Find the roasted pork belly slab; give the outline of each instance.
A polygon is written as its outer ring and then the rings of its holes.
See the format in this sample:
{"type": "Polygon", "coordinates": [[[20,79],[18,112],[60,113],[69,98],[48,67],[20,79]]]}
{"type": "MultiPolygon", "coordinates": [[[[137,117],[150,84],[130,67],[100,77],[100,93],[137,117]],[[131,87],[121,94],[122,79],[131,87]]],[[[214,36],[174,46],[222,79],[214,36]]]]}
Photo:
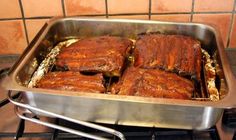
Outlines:
{"type": "Polygon", "coordinates": [[[135,65],[136,67],[147,68],[157,68],[178,73],[186,76],[190,76],[195,79],[200,80],[201,65],[201,49],[200,42],[190,37],[185,36],[181,35],[172,35],[152,34],[148,34],[146,35],[141,35],[137,41],[136,44],[134,52],[135,56],[135,65]]]}
{"type": "Polygon", "coordinates": [[[38,82],[36,87],[39,88],[51,89],[62,90],[73,91],[92,92],[101,93],[105,92],[105,88],[103,85],[103,78],[102,74],[90,75],[92,76],[80,74],[80,72],[64,71],[66,72],[50,72],[43,76],[41,80],[38,82]]]}
{"type": "Polygon", "coordinates": [[[109,36],[102,36],[100,37],[96,37],[86,38],[82,39],[75,43],[67,47],[62,49],[60,53],[57,57],[56,65],[61,67],[65,67],[72,71],[98,72],[103,72],[101,73],[107,74],[108,73],[112,75],[119,76],[125,62],[125,58],[130,49],[133,44],[129,39],[119,37],[109,36]]]}
{"type": "Polygon", "coordinates": [[[121,79],[117,84],[113,85],[111,90],[112,94],[125,95],[137,96],[150,97],[163,98],[184,99],[191,99],[192,94],[194,91],[194,87],[193,82],[189,80],[181,77],[176,74],[164,71],[157,69],[145,69],[132,67],[127,69],[121,79]]]}

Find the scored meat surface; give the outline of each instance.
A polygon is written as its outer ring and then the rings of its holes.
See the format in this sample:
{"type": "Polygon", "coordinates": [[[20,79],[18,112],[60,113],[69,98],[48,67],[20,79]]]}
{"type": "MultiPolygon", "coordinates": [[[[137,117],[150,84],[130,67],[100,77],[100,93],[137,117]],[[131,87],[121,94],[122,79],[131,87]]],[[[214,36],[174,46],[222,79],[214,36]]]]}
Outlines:
{"type": "Polygon", "coordinates": [[[41,80],[37,83],[36,87],[38,88],[53,89],[60,90],[75,91],[92,92],[101,93],[105,92],[105,88],[103,85],[103,78],[102,74],[98,74],[90,76],[80,74],[80,72],[75,72],[68,71],[64,72],[50,72],[43,76],[41,80]]]}
{"type": "Polygon", "coordinates": [[[181,77],[176,74],[156,69],[144,69],[132,67],[126,70],[123,76],[119,82],[113,86],[111,90],[112,94],[125,95],[137,96],[150,97],[164,98],[183,99],[191,99],[192,94],[194,91],[194,87],[193,83],[189,80],[181,77]]]}
{"type": "Polygon", "coordinates": [[[185,36],[181,35],[172,35],[152,34],[149,34],[145,35],[141,35],[137,41],[136,44],[134,52],[135,58],[135,64],[133,64],[137,67],[146,68],[157,68],[178,73],[178,74],[182,74],[186,76],[191,76],[196,79],[200,81],[201,63],[201,49],[200,42],[190,37],[185,36]]]}
{"type": "Polygon", "coordinates": [[[129,39],[119,37],[109,36],[99,36],[101,37],[96,37],[86,38],[82,39],[75,43],[65,48],[63,48],[57,57],[56,65],[62,67],[67,67],[69,70],[74,71],[101,72],[107,74],[108,73],[112,75],[119,76],[125,62],[125,58],[130,48],[133,44],[129,39]]]}

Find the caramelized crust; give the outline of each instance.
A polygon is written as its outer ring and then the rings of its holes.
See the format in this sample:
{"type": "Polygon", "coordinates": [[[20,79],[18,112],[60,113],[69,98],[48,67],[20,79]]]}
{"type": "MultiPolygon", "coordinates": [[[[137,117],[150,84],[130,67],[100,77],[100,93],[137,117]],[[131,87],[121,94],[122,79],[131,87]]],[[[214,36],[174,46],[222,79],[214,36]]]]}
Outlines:
{"type": "Polygon", "coordinates": [[[144,69],[132,67],[126,70],[121,80],[116,84],[112,87],[112,94],[127,95],[135,96],[152,97],[163,98],[184,99],[191,99],[192,94],[194,91],[194,86],[192,82],[173,73],[171,73],[156,69],[144,69]]]}
{"type": "Polygon", "coordinates": [[[105,92],[105,89],[103,85],[103,78],[102,74],[97,74],[92,76],[84,75],[80,74],[80,72],[75,72],[68,71],[64,72],[52,72],[48,73],[38,82],[36,87],[39,88],[51,89],[62,90],[75,91],[92,92],[101,93],[105,92]]]}
{"type": "Polygon", "coordinates": [[[130,40],[124,38],[118,37],[104,36],[100,36],[102,37],[95,37],[82,39],[66,48],[63,48],[59,55],[57,57],[56,65],[62,67],[67,67],[69,70],[74,71],[85,71],[94,72],[111,73],[115,75],[119,76],[122,69],[125,61],[125,57],[128,53],[129,49],[133,44],[130,40]]]}
{"type": "Polygon", "coordinates": [[[168,71],[179,73],[186,76],[193,76],[195,79],[200,80],[201,64],[201,49],[200,42],[189,37],[180,35],[171,35],[153,34],[149,34],[147,35],[143,35],[137,40],[135,49],[134,53],[136,58],[135,65],[136,67],[147,68],[159,68],[168,71]]]}

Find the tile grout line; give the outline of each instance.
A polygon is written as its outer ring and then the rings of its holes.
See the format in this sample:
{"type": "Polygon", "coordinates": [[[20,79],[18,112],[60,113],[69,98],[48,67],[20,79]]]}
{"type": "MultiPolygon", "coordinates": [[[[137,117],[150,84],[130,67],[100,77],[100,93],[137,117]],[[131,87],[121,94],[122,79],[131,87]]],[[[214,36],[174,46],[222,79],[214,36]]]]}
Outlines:
{"type": "MultiPolygon", "coordinates": [[[[38,16],[36,17],[32,17],[16,18],[0,18],[0,21],[13,20],[21,20],[26,19],[24,20],[33,19],[48,19],[54,17],[52,16],[38,16]]],[[[108,16],[121,16],[125,15],[129,16],[138,15],[149,15],[149,13],[119,13],[117,14],[108,14],[108,16]]],[[[193,14],[230,14],[234,13],[235,15],[236,11],[230,12],[226,11],[224,12],[193,12],[193,14]]],[[[169,13],[153,13],[150,15],[171,15],[186,14],[191,14],[191,12],[171,12],[169,13]]],[[[79,16],[106,16],[106,14],[90,14],[88,15],[76,15],[79,16]]]]}
{"type": "Polygon", "coordinates": [[[151,20],[151,10],[152,4],[152,0],[149,0],[149,6],[148,19],[151,20]]]}
{"type": "Polygon", "coordinates": [[[27,43],[27,45],[29,45],[29,41],[27,29],[25,19],[24,12],[23,5],[21,0],[18,0],[19,2],[21,12],[22,16],[23,24],[25,32],[26,39],[27,43]]]}
{"type": "MultiPolygon", "coordinates": [[[[49,19],[53,17],[51,16],[47,17],[34,17],[24,18],[25,20],[32,19],[49,19]]],[[[0,19],[0,21],[4,21],[13,20],[23,20],[23,18],[2,18],[4,19],[0,19]]]]}
{"type": "Polygon", "coordinates": [[[192,0],[191,15],[190,18],[190,22],[194,21],[193,20],[194,8],[195,4],[195,0],[192,0]]]}
{"type": "Polygon", "coordinates": [[[63,13],[63,17],[66,17],[65,8],[64,0],[61,0],[62,9],[63,13]]]}
{"type": "Polygon", "coordinates": [[[109,14],[109,16],[129,16],[142,15],[148,15],[150,13],[119,13],[117,14],[109,14]]]}
{"type": "Polygon", "coordinates": [[[235,11],[234,13],[236,5],[236,0],[234,0],[234,5],[232,11],[232,13],[231,17],[229,30],[227,36],[227,41],[226,48],[227,48],[231,47],[229,46],[230,44],[232,32],[233,28],[234,20],[235,11]]]}
{"type": "Polygon", "coordinates": [[[37,16],[39,17],[34,17],[24,18],[27,19],[48,19],[54,17],[52,16],[37,16]]]}
{"type": "Polygon", "coordinates": [[[161,13],[152,13],[152,15],[162,15],[177,14],[194,14],[192,15],[197,14],[230,14],[233,12],[231,11],[219,11],[217,12],[175,12],[161,13]]]}
{"type": "Polygon", "coordinates": [[[15,20],[22,20],[22,18],[4,18],[0,19],[0,21],[15,20]]]}
{"type": "Polygon", "coordinates": [[[108,2],[109,1],[105,0],[105,6],[106,18],[109,18],[108,9],[108,2]]]}
{"type": "Polygon", "coordinates": [[[168,13],[152,13],[152,15],[172,15],[185,14],[191,14],[188,12],[170,12],[168,13]]]}
{"type": "Polygon", "coordinates": [[[216,11],[202,12],[194,12],[193,10],[193,14],[223,14],[232,13],[232,11],[216,11]]]}

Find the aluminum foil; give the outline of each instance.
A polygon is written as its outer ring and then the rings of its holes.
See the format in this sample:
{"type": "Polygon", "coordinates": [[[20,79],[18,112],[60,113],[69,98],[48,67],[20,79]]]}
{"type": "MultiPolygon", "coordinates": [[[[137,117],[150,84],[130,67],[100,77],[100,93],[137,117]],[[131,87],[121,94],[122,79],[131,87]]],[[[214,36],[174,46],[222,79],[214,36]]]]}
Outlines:
{"type": "Polygon", "coordinates": [[[216,69],[214,61],[211,58],[211,57],[208,52],[203,49],[202,48],[202,52],[204,61],[204,74],[206,85],[207,91],[209,95],[209,99],[212,101],[216,101],[220,100],[220,95],[218,89],[216,87],[216,69]]]}
{"type": "Polygon", "coordinates": [[[220,95],[220,99],[224,98],[227,94],[227,90],[228,92],[226,82],[224,78],[224,74],[223,70],[222,70],[218,60],[217,57],[218,56],[216,52],[215,54],[214,52],[213,59],[215,66],[216,70],[216,74],[220,80],[220,85],[219,89],[220,95]]]}
{"type": "Polygon", "coordinates": [[[56,57],[59,53],[62,47],[67,47],[73,43],[79,40],[77,39],[70,39],[65,41],[64,41],[57,44],[49,53],[45,58],[40,64],[36,71],[34,73],[31,79],[28,84],[28,87],[31,88],[35,87],[38,81],[51,69],[54,64],[56,60],[56,57]]]}

